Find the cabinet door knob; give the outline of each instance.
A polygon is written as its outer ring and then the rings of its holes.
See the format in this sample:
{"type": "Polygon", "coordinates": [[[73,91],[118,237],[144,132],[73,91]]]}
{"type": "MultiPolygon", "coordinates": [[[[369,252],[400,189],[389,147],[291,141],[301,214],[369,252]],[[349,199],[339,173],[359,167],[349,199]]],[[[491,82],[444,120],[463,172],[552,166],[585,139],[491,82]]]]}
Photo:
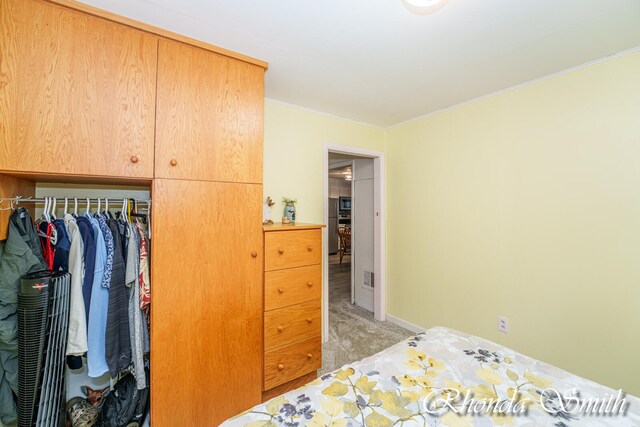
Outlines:
{"type": "Polygon", "coordinates": [[[281,332],[285,329],[284,328],[283,326],[278,326],[278,328],[277,328],[279,332],[281,332]]]}
{"type": "Polygon", "coordinates": [[[284,254],[284,249],[280,249],[278,250],[279,254],[284,254]]]}
{"type": "Polygon", "coordinates": [[[130,157],[130,161],[133,163],[138,163],[139,160],[137,156],[136,157],[135,155],[130,157]]]}
{"type": "Polygon", "coordinates": [[[308,287],[312,287],[313,286],[313,282],[308,282],[307,285],[308,287]]]}
{"type": "Polygon", "coordinates": [[[172,166],[176,166],[177,164],[177,160],[175,159],[171,159],[170,161],[170,165],[172,166]]]}
{"type": "Polygon", "coordinates": [[[283,288],[279,288],[278,291],[280,294],[284,293],[285,289],[283,288]]]}
{"type": "Polygon", "coordinates": [[[284,369],[284,365],[283,364],[279,364],[278,366],[278,370],[282,370],[284,369]]]}
{"type": "Polygon", "coordinates": [[[312,322],[312,318],[307,318],[307,321],[310,325],[312,322]]]}
{"type": "Polygon", "coordinates": [[[313,249],[313,247],[309,245],[308,248],[307,246],[308,251],[312,251],[313,249]]]}
{"type": "Polygon", "coordinates": [[[256,258],[258,254],[257,253],[256,251],[253,251],[251,254],[252,257],[256,258]]]}
{"type": "Polygon", "coordinates": [[[314,356],[310,353],[308,354],[307,355],[307,359],[310,359],[314,356]]]}

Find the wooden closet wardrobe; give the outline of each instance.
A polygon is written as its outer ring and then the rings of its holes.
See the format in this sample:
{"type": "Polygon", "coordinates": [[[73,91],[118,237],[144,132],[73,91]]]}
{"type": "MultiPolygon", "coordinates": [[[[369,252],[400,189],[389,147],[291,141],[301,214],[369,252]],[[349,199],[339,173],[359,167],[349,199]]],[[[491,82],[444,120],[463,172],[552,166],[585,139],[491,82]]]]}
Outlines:
{"type": "Polygon", "coordinates": [[[0,197],[31,196],[36,182],[77,182],[85,184],[132,184],[149,186],[152,192],[151,401],[151,422],[154,427],[213,426],[261,401],[263,369],[263,289],[262,180],[264,92],[263,86],[266,63],[69,0],[0,0],[0,197]]]}

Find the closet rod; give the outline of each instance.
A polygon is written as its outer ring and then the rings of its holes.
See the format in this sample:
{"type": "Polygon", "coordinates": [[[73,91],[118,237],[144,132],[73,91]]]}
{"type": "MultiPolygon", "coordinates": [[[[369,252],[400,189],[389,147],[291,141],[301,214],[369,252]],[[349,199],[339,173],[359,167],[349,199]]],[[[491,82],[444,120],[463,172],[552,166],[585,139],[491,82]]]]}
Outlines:
{"type": "MultiPolygon", "coordinates": [[[[70,197],[48,196],[45,198],[37,198],[29,197],[25,198],[19,196],[11,198],[0,198],[0,202],[9,202],[17,204],[28,203],[45,203],[47,199],[57,199],[58,202],[65,199],[69,201],[73,201],[77,199],[79,203],[86,202],[87,198],[85,197],[70,197]]],[[[148,207],[151,203],[151,200],[147,199],[136,199],[126,198],[89,198],[89,202],[94,203],[107,201],[115,206],[119,203],[122,203],[124,199],[133,200],[138,204],[146,204],[148,207]]]]}

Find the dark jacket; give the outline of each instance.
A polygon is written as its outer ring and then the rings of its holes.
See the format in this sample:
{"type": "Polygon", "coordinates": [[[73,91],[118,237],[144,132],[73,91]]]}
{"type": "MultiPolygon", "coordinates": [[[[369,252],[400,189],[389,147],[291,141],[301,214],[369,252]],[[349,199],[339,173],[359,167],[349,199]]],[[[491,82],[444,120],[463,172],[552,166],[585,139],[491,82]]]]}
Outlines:
{"type": "Polygon", "coordinates": [[[109,219],[107,222],[112,233],[114,242],[114,253],[109,296],[105,345],[106,360],[112,378],[116,377],[119,373],[129,368],[131,361],[131,349],[128,313],[128,296],[125,281],[125,263],[122,252],[123,244],[122,236],[118,222],[114,219],[109,219]]]}
{"type": "Polygon", "coordinates": [[[76,219],[79,230],[83,240],[85,272],[84,273],[83,288],[82,286],[87,323],[88,324],[90,306],[91,298],[95,267],[96,248],[94,238],[93,226],[87,217],[79,216],[76,219]]]}
{"type": "Polygon", "coordinates": [[[43,259],[39,240],[27,209],[19,208],[10,216],[8,236],[7,240],[0,242],[0,419],[3,424],[10,424],[15,421],[17,414],[13,393],[18,394],[18,375],[17,318],[16,314],[18,289],[21,276],[31,272],[46,269],[47,265],[43,259]]]}

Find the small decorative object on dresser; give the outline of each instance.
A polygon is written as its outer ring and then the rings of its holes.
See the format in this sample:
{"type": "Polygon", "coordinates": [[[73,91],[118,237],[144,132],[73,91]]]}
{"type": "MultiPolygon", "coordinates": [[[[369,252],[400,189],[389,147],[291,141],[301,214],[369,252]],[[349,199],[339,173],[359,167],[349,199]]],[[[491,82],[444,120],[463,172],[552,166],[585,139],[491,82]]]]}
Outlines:
{"type": "Polygon", "coordinates": [[[262,399],[266,400],[303,385],[317,377],[316,372],[321,366],[322,358],[321,350],[322,246],[322,225],[297,223],[288,225],[278,224],[263,226],[264,234],[264,373],[262,399]]]}
{"type": "Polygon", "coordinates": [[[268,196],[264,204],[263,205],[263,225],[266,225],[273,224],[273,222],[271,218],[271,207],[276,203],[268,196]]]}
{"type": "MultiPolygon", "coordinates": [[[[284,217],[288,218],[289,222],[293,224],[294,223],[295,223],[296,216],[296,212],[295,205],[297,203],[297,199],[290,198],[286,197],[282,197],[282,201],[285,205],[284,212],[284,217]]],[[[285,223],[285,221],[282,222],[285,223]]]]}

